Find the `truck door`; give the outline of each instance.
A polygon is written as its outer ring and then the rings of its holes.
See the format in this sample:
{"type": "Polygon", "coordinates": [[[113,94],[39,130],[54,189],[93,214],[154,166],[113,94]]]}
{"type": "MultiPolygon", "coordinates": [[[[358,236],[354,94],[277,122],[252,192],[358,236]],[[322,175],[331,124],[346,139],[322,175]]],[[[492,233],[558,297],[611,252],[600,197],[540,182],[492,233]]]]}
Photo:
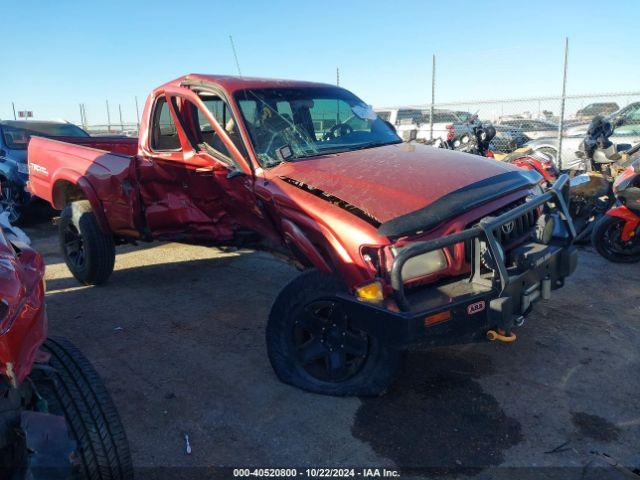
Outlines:
{"type": "Polygon", "coordinates": [[[272,228],[257,206],[253,188],[254,179],[240,137],[233,142],[221,124],[223,120],[232,134],[235,120],[227,104],[221,97],[211,96],[211,112],[198,95],[185,88],[166,89],[155,99],[146,147],[147,151],[139,161],[139,174],[142,200],[145,207],[145,217],[149,231],[154,238],[197,240],[220,244],[229,243],[240,230],[255,231],[269,234],[272,228]]]}

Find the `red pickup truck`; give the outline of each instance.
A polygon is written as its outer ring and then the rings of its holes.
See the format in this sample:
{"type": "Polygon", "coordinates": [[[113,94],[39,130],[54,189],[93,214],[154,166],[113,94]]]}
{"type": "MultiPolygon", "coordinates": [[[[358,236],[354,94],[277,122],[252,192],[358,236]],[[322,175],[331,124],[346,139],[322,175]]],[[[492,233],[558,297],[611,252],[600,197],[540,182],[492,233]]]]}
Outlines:
{"type": "Polygon", "coordinates": [[[127,139],[75,139],[67,142],[35,137],[28,147],[30,191],[63,212],[59,221],[60,243],[69,269],[80,282],[93,285],[105,282],[114,268],[115,246],[128,242],[166,240],[268,249],[288,255],[304,272],[282,290],[272,308],[267,327],[267,350],[272,365],[280,380],[314,392],[338,395],[377,395],[387,390],[400,360],[400,352],[412,344],[439,345],[489,339],[514,340],[513,327],[520,324],[536,299],[548,297],[576,267],[577,255],[571,244],[574,230],[566,209],[567,179],[563,177],[545,193],[538,187],[539,175],[491,159],[402,142],[391,125],[376,116],[371,107],[344,88],[316,83],[191,74],[155,88],[146,101],[138,142],[127,139]]]}

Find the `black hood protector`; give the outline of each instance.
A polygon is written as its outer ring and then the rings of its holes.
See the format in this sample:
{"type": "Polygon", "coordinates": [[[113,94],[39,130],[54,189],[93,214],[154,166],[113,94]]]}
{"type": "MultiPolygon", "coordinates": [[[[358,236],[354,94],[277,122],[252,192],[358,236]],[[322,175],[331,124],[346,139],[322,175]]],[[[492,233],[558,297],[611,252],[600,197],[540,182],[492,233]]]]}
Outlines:
{"type": "Polygon", "coordinates": [[[535,186],[542,178],[540,174],[534,171],[521,170],[503,173],[469,185],[454,191],[442,197],[425,207],[410,213],[392,219],[382,224],[377,230],[378,234],[390,237],[396,237],[410,234],[423,230],[430,230],[446,220],[450,219],[491,201],[521,189],[535,186]]]}

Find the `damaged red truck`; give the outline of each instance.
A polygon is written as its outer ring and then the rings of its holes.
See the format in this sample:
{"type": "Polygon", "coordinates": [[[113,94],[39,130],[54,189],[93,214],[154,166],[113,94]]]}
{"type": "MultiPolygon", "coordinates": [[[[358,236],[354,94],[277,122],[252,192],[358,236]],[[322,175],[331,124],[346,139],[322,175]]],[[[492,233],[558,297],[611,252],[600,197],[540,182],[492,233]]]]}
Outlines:
{"type": "Polygon", "coordinates": [[[345,89],[325,84],[193,74],[174,80],[154,90],[147,99],[137,143],[130,139],[71,139],[67,142],[35,137],[29,142],[29,190],[62,211],[59,224],[61,249],[72,274],[84,284],[103,284],[113,271],[116,245],[139,241],[166,240],[272,250],[283,253],[305,271],[280,291],[267,323],[267,350],[273,368],[281,380],[310,391],[336,395],[378,395],[389,387],[404,349],[412,345],[442,345],[490,339],[509,340],[535,300],[547,298],[576,268],[577,255],[572,243],[574,229],[566,210],[567,178],[563,177],[545,193],[538,187],[539,175],[491,159],[402,142],[390,125],[379,119],[368,105],[345,89]]]}

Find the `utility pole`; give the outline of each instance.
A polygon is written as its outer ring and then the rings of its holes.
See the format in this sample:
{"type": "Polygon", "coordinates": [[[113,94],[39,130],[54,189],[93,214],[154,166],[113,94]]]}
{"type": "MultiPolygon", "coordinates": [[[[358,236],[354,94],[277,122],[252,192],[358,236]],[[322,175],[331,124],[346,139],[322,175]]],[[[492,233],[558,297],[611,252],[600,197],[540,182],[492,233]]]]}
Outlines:
{"type": "Polygon", "coordinates": [[[108,127],[108,131],[110,134],[111,130],[111,119],[110,115],[109,104],[108,100],[105,101],[106,105],[107,119],[108,127]]]}
{"type": "Polygon", "coordinates": [[[15,106],[14,102],[12,102],[13,116],[15,121],[16,119],[17,121],[15,106]]]}
{"type": "MultiPolygon", "coordinates": [[[[341,123],[340,120],[340,100],[336,100],[336,125],[341,123]]],[[[336,70],[336,85],[339,86],[340,84],[340,76],[339,67],[337,67],[336,70]]]]}
{"type": "Polygon", "coordinates": [[[80,125],[84,128],[85,125],[84,120],[83,112],[82,107],[82,103],[79,103],[80,121],[80,125]]]}
{"type": "Polygon", "coordinates": [[[558,164],[558,169],[562,172],[562,149],[563,131],[565,108],[566,94],[567,72],[568,58],[569,40],[566,36],[565,41],[563,75],[562,94],[561,98],[560,113],[558,125],[558,150],[557,154],[558,164]]]}
{"type": "Polygon", "coordinates": [[[119,114],[120,123],[121,129],[121,134],[124,130],[124,124],[122,116],[122,113],[121,104],[118,104],[119,114]]]}
{"type": "Polygon", "coordinates": [[[435,89],[436,67],[436,57],[434,53],[432,56],[432,77],[431,94],[430,117],[430,140],[433,140],[433,123],[434,113],[435,93],[435,89]]]}
{"type": "Polygon", "coordinates": [[[238,74],[241,78],[242,75],[238,58],[235,46],[232,35],[229,35],[230,42],[234,57],[238,73],[238,74]]]}

